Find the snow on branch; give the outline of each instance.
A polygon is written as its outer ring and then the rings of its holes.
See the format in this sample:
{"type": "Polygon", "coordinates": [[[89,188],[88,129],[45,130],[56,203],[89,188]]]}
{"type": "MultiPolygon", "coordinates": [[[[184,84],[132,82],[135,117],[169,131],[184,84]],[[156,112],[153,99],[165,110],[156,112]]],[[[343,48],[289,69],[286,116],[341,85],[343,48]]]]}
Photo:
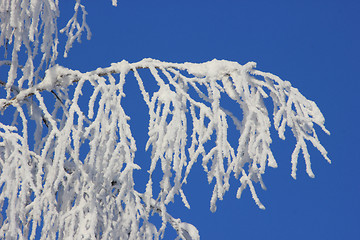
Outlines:
{"type": "Polygon", "coordinates": [[[216,200],[221,200],[230,187],[230,179],[232,175],[240,182],[236,197],[240,198],[242,192],[248,186],[255,202],[260,208],[264,208],[256,193],[256,182],[265,190],[262,178],[267,166],[278,167],[270,147],[271,142],[270,129],[272,121],[281,139],[285,139],[286,126],[291,130],[297,142],[291,158],[292,166],[292,176],[296,178],[296,167],[301,149],[305,160],[308,176],[313,177],[307,145],[308,141],[329,161],[326,151],[319,141],[313,124],[328,132],[324,126],[324,117],[314,102],[307,99],[289,83],[274,75],[256,70],[253,62],[242,65],[235,62],[214,60],[200,64],[190,63],[169,63],[151,59],[145,59],[137,63],[120,62],[85,73],[68,69],[57,65],[47,70],[43,80],[23,90],[20,85],[13,93],[13,98],[0,99],[0,110],[5,111],[15,107],[14,126],[0,124],[0,188],[0,206],[6,209],[6,216],[1,224],[0,237],[35,237],[37,225],[41,226],[42,235],[51,238],[63,238],[148,239],[163,237],[168,222],[183,239],[198,239],[198,233],[195,227],[170,216],[165,207],[179,194],[185,206],[191,208],[183,188],[194,164],[201,160],[209,182],[215,182],[210,207],[211,211],[216,211],[216,200]],[[145,192],[141,194],[134,189],[133,171],[141,169],[135,162],[136,144],[131,131],[128,117],[123,106],[125,81],[136,80],[149,113],[147,149],[151,150],[149,177],[145,192]],[[143,81],[152,81],[141,74],[145,70],[149,72],[157,86],[156,90],[147,90],[143,81]],[[230,112],[222,102],[225,96],[238,106],[238,112],[230,112]],[[157,213],[163,220],[159,230],[150,222],[152,213],[157,213]],[[239,136],[235,143],[229,140],[229,125],[234,126],[239,136]],[[271,99],[274,109],[270,118],[264,99],[271,99]],[[153,175],[156,169],[160,169],[162,176],[160,183],[153,182],[153,175]],[[84,92],[90,95],[85,106],[80,100],[84,92]],[[161,191],[154,194],[154,184],[159,184],[161,191]],[[32,134],[28,125],[36,124],[36,131],[32,134]],[[131,73],[136,78],[128,78],[131,73]]]}
{"type": "MultiPolygon", "coordinates": [[[[80,0],[75,0],[74,14],[63,29],[58,30],[57,21],[60,16],[59,5],[59,1],[47,0],[2,0],[0,3],[0,47],[4,47],[6,59],[9,51],[11,56],[10,65],[6,86],[7,99],[12,98],[11,89],[14,84],[20,89],[25,89],[36,84],[40,81],[42,71],[54,65],[58,55],[58,44],[59,42],[58,33],[65,33],[67,38],[66,41],[64,54],[65,58],[75,40],[80,42],[81,34],[87,31],[87,38],[89,39],[91,35],[90,30],[86,22],[86,17],[87,13],[84,6],[80,4],[80,0]],[[78,20],[79,13],[81,13],[81,21],[78,20]],[[21,62],[23,58],[25,61],[21,62]]],[[[1,66],[6,61],[0,61],[1,66]]]]}

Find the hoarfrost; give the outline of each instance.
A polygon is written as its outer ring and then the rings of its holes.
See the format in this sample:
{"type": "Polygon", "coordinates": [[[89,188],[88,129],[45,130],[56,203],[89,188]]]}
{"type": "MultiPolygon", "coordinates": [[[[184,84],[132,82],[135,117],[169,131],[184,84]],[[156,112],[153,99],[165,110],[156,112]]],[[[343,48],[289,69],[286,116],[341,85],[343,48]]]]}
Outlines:
{"type": "Polygon", "coordinates": [[[306,99],[298,90],[276,76],[254,69],[255,63],[241,65],[235,62],[213,60],[202,64],[160,62],[151,58],[135,63],[122,62],[113,64],[108,68],[101,68],[85,73],[68,69],[57,65],[47,70],[44,80],[28,89],[20,90],[14,98],[2,101],[0,108],[4,111],[11,106],[15,106],[21,117],[21,129],[1,124],[1,174],[0,185],[4,185],[0,199],[2,206],[6,198],[12,202],[7,207],[7,218],[3,220],[0,235],[6,237],[34,236],[37,223],[44,219],[42,233],[54,238],[58,233],[61,238],[71,237],[144,239],[162,237],[168,221],[183,239],[198,239],[198,233],[194,226],[173,218],[166,210],[167,205],[179,194],[185,206],[191,208],[183,188],[194,164],[200,159],[210,182],[215,182],[210,204],[212,212],[216,210],[216,203],[229,190],[231,173],[239,180],[238,198],[248,185],[255,203],[261,208],[265,208],[256,194],[256,182],[265,190],[262,178],[267,166],[278,167],[270,147],[271,141],[270,132],[271,122],[264,100],[270,97],[274,106],[273,122],[280,137],[284,138],[285,125],[291,129],[297,141],[292,157],[292,176],[296,178],[296,167],[300,150],[303,152],[309,176],[313,178],[307,146],[308,140],[327,158],[327,153],[318,140],[313,124],[318,125],[327,132],[324,126],[324,118],[314,102],[306,99]],[[152,151],[148,183],[144,193],[139,193],[134,188],[133,170],[141,169],[134,161],[137,149],[122,102],[124,95],[123,88],[129,72],[133,72],[149,112],[149,128],[146,148],[152,151]],[[23,109],[30,106],[26,99],[32,95],[39,104],[34,118],[38,131],[46,130],[47,134],[43,137],[34,137],[36,149],[29,148],[30,136],[27,129],[28,119],[23,109]],[[243,118],[239,119],[220,104],[224,92],[243,110],[243,118]],[[159,87],[154,93],[146,91],[139,69],[148,69],[159,87]],[[91,84],[93,91],[89,100],[89,112],[85,113],[78,101],[86,84],[91,84]],[[162,169],[161,192],[154,196],[152,175],[157,168],[162,169]],[[228,141],[228,124],[233,124],[240,133],[236,147],[228,141]],[[163,223],[159,230],[148,220],[152,212],[159,214],[163,223]],[[44,92],[54,92],[55,109],[50,113],[49,103],[43,97],[44,92]],[[87,142],[89,152],[81,158],[80,149],[87,142]],[[71,97],[68,92],[69,86],[74,86],[74,93],[71,97]],[[212,148],[206,145],[215,136],[212,148]],[[186,147],[190,140],[190,148],[186,147]],[[24,226],[22,231],[17,230],[24,226]]]}
{"type": "Polygon", "coordinates": [[[75,1],[73,15],[63,29],[58,30],[59,2],[47,0],[5,0],[0,2],[0,47],[11,50],[11,60],[0,61],[0,67],[10,66],[6,82],[0,81],[7,95],[0,101],[0,110],[5,114],[14,113],[11,123],[0,123],[0,208],[6,213],[0,220],[0,239],[34,239],[38,228],[42,237],[48,239],[158,239],[163,237],[168,222],[177,232],[180,239],[199,239],[198,230],[192,225],[171,216],[166,207],[178,194],[186,207],[191,208],[183,188],[195,162],[201,161],[209,182],[215,182],[210,204],[211,211],[216,211],[216,200],[221,200],[230,187],[230,179],[233,175],[239,184],[236,197],[240,198],[247,185],[255,202],[261,209],[265,208],[256,194],[257,183],[266,190],[262,177],[267,167],[278,167],[270,147],[272,140],[269,132],[272,122],[281,139],[285,139],[285,130],[290,128],[297,142],[291,157],[292,167],[291,177],[296,178],[297,165],[300,151],[304,157],[308,176],[314,177],[307,147],[309,142],[330,162],[325,149],[319,142],[315,129],[315,124],[329,134],[324,125],[325,119],[314,102],[307,99],[289,83],[272,74],[256,70],[254,61],[241,65],[235,62],[214,60],[203,63],[170,63],[148,58],[136,63],[124,61],[84,73],[57,65],[58,47],[58,33],[64,33],[67,38],[64,51],[65,58],[75,41],[80,41],[82,33],[91,34],[86,21],[87,12],[79,0],[75,1]],[[130,119],[123,106],[124,84],[131,79],[128,74],[134,74],[149,114],[147,148],[151,150],[150,169],[142,169],[134,162],[137,146],[129,125],[130,119]],[[142,194],[134,189],[134,170],[148,170],[149,176],[145,190],[142,194]],[[140,69],[149,71],[159,88],[153,92],[145,88],[144,80],[140,69]],[[242,112],[242,118],[222,104],[223,97],[228,96],[242,112]],[[233,126],[239,134],[235,143],[229,140],[229,126],[233,126]],[[150,216],[155,213],[163,220],[160,227],[150,222],[150,216]],[[79,102],[84,91],[89,95],[87,107],[79,102]],[[273,115],[269,116],[265,99],[273,102],[273,115]],[[153,175],[157,169],[161,174],[161,182],[154,182],[153,175]],[[155,194],[154,184],[159,184],[161,191],[155,194]]]}

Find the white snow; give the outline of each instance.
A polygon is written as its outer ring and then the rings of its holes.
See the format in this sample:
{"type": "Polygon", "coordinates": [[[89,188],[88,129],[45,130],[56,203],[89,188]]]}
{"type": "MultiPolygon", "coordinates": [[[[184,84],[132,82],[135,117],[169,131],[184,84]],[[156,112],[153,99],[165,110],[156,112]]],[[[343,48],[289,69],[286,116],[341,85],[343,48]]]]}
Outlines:
{"type": "MultiPolygon", "coordinates": [[[[10,44],[13,48],[11,61],[1,61],[0,64],[10,64],[7,82],[3,84],[7,96],[0,100],[0,110],[6,113],[9,105],[16,109],[12,124],[0,124],[0,207],[6,205],[6,219],[0,219],[0,239],[34,239],[37,225],[43,223],[42,236],[51,239],[96,239],[156,239],[162,237],[168,222],[177,231],[179,238],[196,240],[200,238],[196,227],[171,216],[165,207],[179,195],[184,205],[190,209],[183,186],[195,163],[200,159],[209,182],[213,182],[214,189],[210,202],[210,210],[215,212],[217,200],[221,200],[229,189],[232,175],[239,181],[238,198],[248,186],[255,202],[261,209],[265,208],[256,193],[257,183],[266,190],[262,177],[268,166],[277,167],[270,145],[272,141],[270,131],[272,120],[280,138],[285,139],[285,132],[288,128],[294,135],[296,142],[291,158],[292,168],[291,176],[295,179],[300,151],[304,156],[308,176],[314,177],[307,145],[309,141],[330,162],[325,149],[321,144],[314,128],[316,124],[329,135],[324,125],[325,120],[316,104],[306,98],[288,82],[272,74],[255,70],[256,65],[253,61],[245,64],[216,59],[203,63],[170,63],[148,58],[136,63],[130,63],[124,60],[107,67],[84,73],[57,65],[55,61],[58,55],[58,32],[65,33],[67,38],[64,51],[65,58],[74,41],[80,41],[82,33],[87,32],[87,37],[92,36],[86,21],[87,12],[79,0],[75,0],[74,13],[63,29],[58,30],[56,23],[60,13],[58,1],[42,0],[2,0],[0,4],[0,47],[10,44]],[[144,101],[148,108],[149,119],[146,148],[152,150],[148,169],[142,169],[135,163],[136,143],[131,131],[129,120],[122,101],[125,96],[124,85],[131,70],[134,74],[144,101]],[[134,190],[134,170],[148,171],[149,177],[144,194],[134,190]],[[226,94],[243,113],[242,119],[221,104],[226,94]],[[230,123],[235,126],[239,136],[236,143],[231,143],[228,136],[230,123]],[[148,221],[154,212],[161,217],[162,223],[160,227],[148,221]],[[143,81],[151,81],[159,89],[152,93],[146,89],[143,81]],[[271,117],[264,103],[265,98],[273,102],[274,110],[271,117]],[[146,80],[137,69],[148,69],[152,77],[146,80]],[[152,178],[153,172],[162,172],[161,181],[155,182],[152,178]],[[86,105],[81,101],[83,92],[90,96],[86,105]],[[161,191],[155,194],[152,187],[160,184],[161,191]],[[25,56],[25,65],[21,66],[18,58],[25,56]],[[50,91],[54,101],[44,96],[50,91]],[[34,135],[29,128],[36,125],[34,135]],[[40,72],[45,74],[42,80],[40,72]],[[73,91],[68,90],[71,84],[73,91]]],[[[112,0],[112,5],[117,5],[117,0],[112,0]]]]}

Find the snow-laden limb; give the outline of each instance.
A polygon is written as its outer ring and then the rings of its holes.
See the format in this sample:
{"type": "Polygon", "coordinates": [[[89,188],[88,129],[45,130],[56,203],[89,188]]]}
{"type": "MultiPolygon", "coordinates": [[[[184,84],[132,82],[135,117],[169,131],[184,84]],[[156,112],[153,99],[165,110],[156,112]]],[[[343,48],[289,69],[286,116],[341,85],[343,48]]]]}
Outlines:
{"type": "MultiPolygon", "coordinates": [[[[86,23],[86,12],[84,6],[80,4],[80,0],[76,0],[74,5],[74,15],[63,29],[58,30],[57,21],[60,15],[59,6],[59,1],[47,0],[2,0],[0,3],[0,48],[4,47],[6,59],[8,51],[11,57],[6,84],[7,99],[12,98],[11,89],[14,84],[20,89],[25,89],[38,83],[41,78],[41,72],[49,67],[53,66],[58,56],[58,42],[59,44],[58,34],[60,31],[65,33],[67,37],[64,54],[65,58],[75,39],[79,42],[82,33],[87,32],[90,38],[90,31],[86,23]],[[78,21],[79,10],[81,10],[82,21],[78,21]]],[[[5,61],[0,61],[0,67],[4,69],[1,65],[5,61]]]]}
{"type": "Polygon", "coordinates": [[[325,119],[315,102],[306,99],[297,89],[292,87],[290,83],[286,81],[282,81],[279,77],[269,73],[264,73],[256,70],[252,72],[254,75],[263,76],[267,84],[267,88],[271,91],[270,94],[274,104],[274,125],[281,139],[286,139],[284,134],[286,125],[290,127],[297,141],[296,145],[291,158],[292,160],[292,177],[296,179],[296,169],[299,152],[302,150],[306,165],[306,171],[310,177],[315,177],[311,169],[310,156],[307,150],[306,140],[310,141],[320,152],[327,161],[331,163],[330,159],[327,156],[327,152],[318,139],[314,127],[314,123],[322,128],[322,130],[330,136],[330,132],[324,127],[325,119]]]}
{"type": "Polygon", "coordinates": [[[0,188],[0,204],[7,212],[0,229],[0,236],[4,238],[35,238],[36,225],[41,225],[42,237],[51,239],[55,238],[128,239],[150,239],[163,237],[168,222],[178,233],[181,239],[198,239],[198,233],[195,227],[171,216],[165,207],[179,195],[186,207],[191,208],[183,188],[194,164],[200,159],[210,182],[215,182],[210,207],[212,211],[216,211],[216,200],[221,200],[230,187],[230,179],[232,175],[240,182],[236,197],[240,198],[242,192],[248,185],[255,202],[260,208],[264,208],[256,194],[256,182],[266,189],[262,179],[266,166],[278,167],[270,148],[271,141],[270,130],[272,121],[280,137],[284,139],[287,125],[297,139],[292,158],[292,175],[295,179],[297,161],[301,150],[304,156],[309,176],[313,178],[306,141],[310,142],[330,161],[315,132],[314,123],[328,133],[324,126],[324,118],[314,102],[308,100],[288,82],[274,75],[256,70],[253,62],[242,65],[235,62],[214,60],[206,63],[169,63],[151,59],[145,59],[136,63],[121,62],[85,73],[68,69],[57,65],[47,70],[44,80],[25,89],[13,86],[13,98],[0,99],[0,110],[6,112],[15,107],[14,126],[0,124],[0,188]],[[135,162],[136,145],[129,124],[130,119],[123,108],[124,84],[129,80],[137,82],[144,101],[149,111],[149,128],[146,148],[152,151],[148,182],[144,193],[138,193],[134,188],[133,171],[141,169],[135,162]],[[238,106],[238,112],[230,112],[222,102],[226,96],[238,106]],[[154,212],[162,218],[162,225],[158,228],[150,222],[150,217],[154,212]],[[229,140],[229,131],[231,124],[239,133],[236,143],[229,140]],[[272,120],[264,101],[271,98],[274,107],[272,120]],[[155,90],[146,89],[143,81],[153,81],[158,85],[155,90]],[[153,175],[156,169],[162,173],[162,181],[153,183],[153,175]],[[148,71],[153,79],[144,79],[142,71],[148,71]],[[83,92],[88,95],[87,104],[81,104],[83,92]],[[27,127],[33,122],[37,127],[34,133],[27,127]],[[154,193],[154,184],[160,185],[160,193],[154,193]],[[135,78],[128,78],[131,73],[135,78]]]}
{"type": "Polygon", "coordinates": [[[32,117],[37,126],[34,136],[34,151],[30,152],[27,142],[28,137],[27,122],[24,111],[18,103],[23,101],[17,99],[13,102],[20,114],[23,127],[22,136],[16,133],[16,128],[4,125],[0,126],[4,132],[1,136],[2,143],[1,160],[1,180],[0,184],[3,188],[1,194],[2,204],[6,198],[9,204],[5,206],[7,215],[0,230],[3,238],[27,238],[30,234],[30,239],[34,239],[36,231],[36,225],[42,225],[42,237],[50,239],[79,239],[83,238],[90,239],[102,238],[107,239],[151,239],[158,234],[154,225],[148,222],[149,213],[135,191],[132,176],[132,170],[140,168],[133,162],[136,148],[127,122],[128,118],[121,107],[121,100],[124,94],[116,94],[121,92],[125,81],[123,73],[120,78],[120,82],[115,84],[115,79],[110,76],[108,84],[103,77],[93,77],[80,79],[70,100],[67,87],[55,89],[55,81],[48,80],[53,72],[49,70],[44,81],[33,87],[32,95],[38,103],[40,109],[48,123],[48,128],[44,126],[39,113],[35,112],[32,117]],[[87,117],[78,104],[84,82],[89,80],[94,89],[93,98],[101,94],[101,98],[98,103],[96,116],[87,117]],[[50,113],[48,109],[53,103],[48,103],[41,94],[45,91],[55,90],[57,96],[54,110],[50,113]],[[89,146],[89,152],[81,159],[80,148],[85,145],[89,146]]]}

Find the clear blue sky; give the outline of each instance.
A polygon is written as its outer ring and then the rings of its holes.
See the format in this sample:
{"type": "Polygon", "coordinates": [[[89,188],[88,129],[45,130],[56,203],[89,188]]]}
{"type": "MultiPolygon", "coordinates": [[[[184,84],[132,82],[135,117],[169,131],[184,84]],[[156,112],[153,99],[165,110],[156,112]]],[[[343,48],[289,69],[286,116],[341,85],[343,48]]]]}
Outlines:
{"type": "MultiPolygon", "coordinates": [[[[358,71],[360,64],[360,1],[356,0],[213,0],[156,1],[119,0],[118,7],[112,7],[110,0],[97,1],[84,1],[89,14],[88,22],[93,35],[89,42],[84,37],[81,44],[75,43],[67,59],[60,57],[58,63],[70,68],[88,71],[125,59],[131,63],[149,57],[171,62],[205,62],[214,58],[236,61],[243,64],[249,61],[257,61],[259,70],[273,73],[290,82],[306,97],[316,102],[326,118],[326,127],[332,132],[329,137],[318,128],[319,137],[333,162],[330,166],[314,148],[309,148],[316,179],[307,177],[303,158],[299,160],[297,181],[291,178],[290,158],[294,141],[289,133],[287,141],[278,140],[275,133],[272,148],[279,166],[276,170],[268,168],[264,178],[268,190],[264,191],[257,185],[258,193],[267,210],[260,210],[255,204],[247,188],[240,200],[235,198],[237,186],[236,181],[223,201],[219,201],[217,213],[211,213],[208,207],[213,185],[208,185],[200,164],[194,170],[185,189],[192,210],[187,210],[180,201],[169,207],[171,214],[195,225],[200,231],[201,239],[328,239],[360,239],[360,184],[359,180],[360,158],[360,106],[360,82],[358,71]]],[[[135,124],[142,124],[141,115],[147,109],[134,111],[134,106],[141,109],[135,102],[129,111],[135,124]]],[[[71,1],[62,1],[61,17],[66,18],[71,12],[71,1]]],[[[136,128],[134,135],[146,137],[147,124],[136,128]]],[[[168,231],[164,239],[174,239],[173,232],[168,231]]]]}

